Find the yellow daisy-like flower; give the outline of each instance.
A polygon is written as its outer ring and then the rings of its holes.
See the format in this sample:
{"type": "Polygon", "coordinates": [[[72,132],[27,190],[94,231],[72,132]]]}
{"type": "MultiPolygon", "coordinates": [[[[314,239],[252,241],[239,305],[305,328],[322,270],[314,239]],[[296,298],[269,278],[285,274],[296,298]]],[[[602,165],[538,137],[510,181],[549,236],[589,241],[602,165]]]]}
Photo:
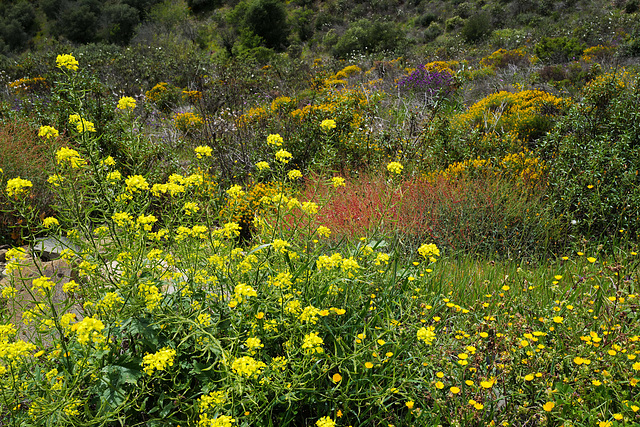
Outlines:
{"type": "Polygon", "coordinates": [[[547,412],[549,412],[553,410],[555,406],[555,402],[548,402],[543,405],[543,410],[547,412]]]}
{"type": "Polygon", "coordinates": [[[332,381],[335,383],[337,383],[341,381],[342,380],[342,376],[339,373],[335,373],[332,377],[332,381]]]}
{"type": "Polygon", "coordinates": [[[63,69],[65,68],[73,71],[77,71],[79,63],[78,62],[73,55],[69,54],[63,54],[57,56],[56,61],[56,67],[63,69]]]}

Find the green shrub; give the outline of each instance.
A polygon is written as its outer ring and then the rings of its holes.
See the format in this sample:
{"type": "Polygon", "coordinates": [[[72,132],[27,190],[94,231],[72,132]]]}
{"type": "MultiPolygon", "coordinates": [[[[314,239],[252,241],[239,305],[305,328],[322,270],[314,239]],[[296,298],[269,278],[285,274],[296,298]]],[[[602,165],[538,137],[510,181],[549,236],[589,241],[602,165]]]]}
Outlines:
{"type": "Polygon", "coordinates": [[[536,45],[534,49],[536,55],[543,61],[551,63],[558,62],[566,62],[577,59],[582,53],[586,46],[575,38],[561,37],[543,37],[536,45]]]}
{"type": "Polygon", "coordinates": [[[432,22],[427,29],[425,29],[424,33],[424,37],[426,42],[430,42],[434,40],[443,33],[443,30],[441,25],[436,22],[432,22]]]}
{"type": "Polygon", "coordinates": [[[133,36],[136,28],[140,21],[138,10],[126,4],[122,4],[107,5],[103,11],[106,22],[102,38],[112,43],[123,45],[127,44],[133,36]]]}
{"type": "Polygon", "coordinates": [[[378,20],[372,21],[368,19],[361,19],[351,24],[345,33],[339,37],[336,43],[332,48],[332,54],[337,58],[344,58],[350,54],[355,53],[373,53],[387,51],[394,51],[403,46],[406,41],[405,37],[400,27],[396,24],[392,22],[386,22],[378,20]]]}
{"type": "Polygon", "coordinates": [[[461,27],[465,24],[466,21],[462,18],[461,17],[456,15],[456,16],[450,18],[445,21],[445,30],[449,32],[457,29],[461,27]]]}
{"type": "Polygon", "coordinates": [[[437,21],[438,19],[438,15],[432,12],[428,12],[419,16],[416,20],[416,24],[417,24],[423,27],[428,28],[432,23],[437,21]]]}
{"type": "Polygon", "coordinates": [[[462,28],[461,33],[465,40],[470,43],[476,43],[485,38],[491,31],[490,17],[485,13],[478,13],[467,20],[462,28]]]}
{"type": "Polygon", "coordinates": [[[283,3],[279,0],[247,0],[238,4],[234,10],[231,18],[239,27],[240,37],[244,45],[249,48],[253,48],[262,45],[268,48],[279,50],[284,49],[287,45],[287,41],[289,33],[289,26],[287,20],[287,14],[283,3]]]}
{"type": "Polygon", "coordinates": [[[542,143],[543,152],[551,168],[549,179],[549,202],[556,215],[562,218],[578,232],[594,236],[602,236],[624,230],[634,236],[640,234],[640,178],[637,171],[640,160],[640,117],[637,106],[640,101],[638,89],[638,76],[620,72],[599,76],[584,87],[583,102],[575,105],[561,121],[557,127],[542,143]]]}

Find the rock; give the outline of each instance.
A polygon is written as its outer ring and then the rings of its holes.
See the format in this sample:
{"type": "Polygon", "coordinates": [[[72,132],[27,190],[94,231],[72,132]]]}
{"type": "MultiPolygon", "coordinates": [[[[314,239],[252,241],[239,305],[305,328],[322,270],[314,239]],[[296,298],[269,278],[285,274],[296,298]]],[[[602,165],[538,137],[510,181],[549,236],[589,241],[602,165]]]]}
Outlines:
{"type": "Polygon", "coordinates": [[[68,240],[67,238],[60,236],[49,236],[49,237],[37,239],[33,246],[33,249],[43,261],[50,261],[59,258],[61,253],[65,249],[70,249],[75,252],[79,252],[79,248],[68,240]]]}
{"type": "Polygon", "coordinates": [[[51,292],[51,299],[56,312],[69,311],[76,313],[78,320],[82,318],[81,314],[83,310],[79,302],[73,301],[70,305],[69,296],[62,291],[63,285],[71,280],[77,280],[77,274],[70,263],[62,259],[44,262],[39,260],[27,259],[21,268],[0,280],[0,290],[7,286],[12,286],[16,288],[18,294],[7,303],[9,318],[4,319],[4,323],[13,323],[19,331],[19,338],[36,343],[36,329],[33,323],[25,325],[22,320],[22,315],[24,311],[32,309],[38,302],[46,302],[45,298],[31,291],[33,280],[42,276],[48,277],[56,283],[51,292]]]}

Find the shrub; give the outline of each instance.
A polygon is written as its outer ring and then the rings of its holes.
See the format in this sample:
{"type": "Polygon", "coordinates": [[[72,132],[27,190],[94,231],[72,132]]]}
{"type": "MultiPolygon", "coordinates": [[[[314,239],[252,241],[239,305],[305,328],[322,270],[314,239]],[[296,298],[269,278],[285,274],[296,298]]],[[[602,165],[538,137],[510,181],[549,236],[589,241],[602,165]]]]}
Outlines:
{"type": "Polygon", "coordinates": [[[287,40],[289,32],[286,10],[283,3],[279,0],[249,0],[238,5],[234,11],[236,15],[233,19],[240,23],[241,31],[241,38],[245,46],[250,48],[254,48],[260,45],[277,50],[283,50],[287,45],[287,40]]]}
{"type": "Polygon", "coordinates": [[[534,49],[535,53],[540,60],[551,63],[566,62],[577,59],[586,47],[575,38],[561,37],[543,37],[536,45],[534,49]]]}
{"type": "Polygon", "coordinates": [[[430,42],[434,40],[443,33],[443,30],[441,25],[436,22],[432,22],[425,30],[424,33],[424,37],[426,42],[430,42]]]}
{"type": "Polygon", "coordinates": [[[451,18],[450,18],[445,21],[445,29],[448,33],[449,32],[453,31],[461,27],[465,24],[466,21],[461,17],[457,15],[451,18]]]}
{"type": "Polygon", "coordinates": [[[336,43],[332,48],[332,54],[338,58],[344,58],[348,55],[354,53],[373,53],[387,51],[394,51],[399,48],[401,48],[406,40],[402,31],[398,25],[392,22],[386,22],[377,20],[373,21],[366,19],[361,19],[351,24],[345,33],[339,37],[336,43]]]}
{"type": "Polygon", "coordinates": [[[512,133],[524,142],[530,143],[536,140],[552,129],[554,122],[554,117],[559,115],[568,105],[568,100],[556,97],[546,92],[534,90],[528,90],[515,93],[503,91],[486,97],[474,104],[465,112],[458,115],[454,118],[454,123],[462,129],[476,128],[482,133],[489,133],[496,132],[500,134],[512,133]]]}
{"type": "Polygon", "coordinates": [[[126,4],[121,3],[107,6],[104,8],[103,15],[106,21],[104,30],[104,34],[101,38],[110,42],[122,45],[126,45],[130,41],[134,34],[136,28],[140,22],[140,18],[138,10],[126,4]]]}
{"type": "Polygon", "coordinates": [[[594,236],[602,236],[608,233],[617,233],[620,228],[635,237],[640,231],[640,200],[638,166],[640,162],[639,116],[636,106],[639,101],[637,88],[638,77],[622,72],[601,75],[586,85],[583,91],[583,102],[572,107],[554,130],[542,143],[543,151],[551,169],[549,176],[550,195],[549,200],[555,214],[579,232],[594,236]]]}
{"type": "Polygon", "coordinates": [[[481,59],[480,64],[486,67],[493,67],[499,69],[506,68],[511,65],[520,66],[530,65],[530,57],[521,49],[509,50],[503,49],[499,49],[488,56],[481,59]]]}
{"type": "Polygon", "coordinates": [[[147,100],[155,105],[160,110],[166,113],[176,106],[180,98],[180,89],[165,82],[158,83],[145,93],[147,100]]]}
{"type": "Polygon", "coordinates": [[[430,98],[438,96],[446,97],[454,91],[456,84],[450,69],[441,70],[428,70],[424,65],[420,65],[408,75],[398,81],[397,86],[400,90],[405,91],[422,94],[430,98]]]}
{"type": "Polygon", "coordinates": [[[461,31],[463,38],[470,43],[476,43],[488,36],[491,31],[490,17],[485,13],[477,13],[466,21],[461,31]]]}

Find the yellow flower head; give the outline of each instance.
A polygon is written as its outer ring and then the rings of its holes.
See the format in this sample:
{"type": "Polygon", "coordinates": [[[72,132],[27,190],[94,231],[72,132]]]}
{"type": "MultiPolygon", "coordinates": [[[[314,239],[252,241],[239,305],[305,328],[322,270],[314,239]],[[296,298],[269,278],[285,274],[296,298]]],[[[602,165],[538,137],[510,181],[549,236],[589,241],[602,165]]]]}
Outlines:
{"type": "Polygon", "coordinates": [[[343,187],[345,187],[346,186],[345,181],[345,179],[341,177],[333,177],[332,179],[331,177],[331,182],[334,188],[343,187]]]}
{"type": "Polygon", "coordinates": [[[198,159],[201,159],[206,156],[209,157],[212,155],[212,148],[208,146],[199,146],[195,148],[195,152],[198,159]]]}
{"type": "Polygon", "coordinates": [[[287,163],[291,160],[292,156],[293,155],[289,152],[283,149],[280,149],[275,155],[276,159],[283,163],[287,163]]]}
{"type": "Polygon", "coordinates": [[[387,166],[387,170],[390,172],[397,174],[401,174],[403,170],[403,165],[398,162],[390,162],[387,166]]]}
{"type": "Polygon", "coordinates": [[[321,418],[316,422],[316,426],[319,427],[334,427],[337,425],[336,424],[330,417],[326,416],[321,418]]]}
{"type": "Polygon", "coordinates": [[[127,191],[131,193],[135,193],[142,190],[149,190],[149,184],[143,176],[139,175],[134,175],[129,177],[125,180],[126,188],[127,186],[127,191]]]}
{"type": "Polygon", "coordinates": [[[28,188],[32,187],[33,185],[31,181],[23,179],[18,176],[17,178],[14,178],[7,181],[6,190],[9,197],[17,196],[28,192],[28,188]]]}
{"type": "Polygon", "coordinates": [[[436,245],[434,244],[424,244],[418,249],[418,253],[426,259],[428,258],[432,258],[434,256],[440,256],[440,252],[436,245]]]}
{"type": "Polygon", "coordinates": [[[302,174],[300,170],[295,169],[288,172],[288,176],[291,181],[296,180],[302,177],[302,174]]]}
{"type": "Polygon", "coordinates": [[[256,167],[257,167],[259,171],[267,170],[271,168],[270,167],[268,163],[264,161],[259,161],[261,162],[256,163],[256,167]]]}
{"type": "Polygon", "coordinates": [[[46,217],[48,218],[44,218],[43,223],[44,227],[49,228],[55,226],[59,226],[59,223],[57,219],[53,217],[46,217]]]}
{"type": "Polygon", "coordinates": [[[76,150],[65,147],[61,147],[56,153],[56,160],[58,164],[64,163],[64,162],[68,161],[72,168],[77,168],[82,165],[86,164],[85,160],[81,158],[79,154],[76,150]]]}
{"type": "Polygon", "coordinates": [[[336,123],[335,121],[330,119],[325,119],[327,120],[323,120],[320,126],[322,130],[327,131],[336,128],[336,123]]]}
{"type": "Polygon", "coordinates": [[[176,350],[166,347],[153,354],[148,354],[143,358],[142,365],[145,371],[148,375],[152,375],[155,370],[159,371],[164,370],[173,365],[176,352],[176,350]]]}
{"type": "Polygon", "coordinates": [[[278,134],[270,134],[267,138],[267,143],[270,145],[281,146],[283,142],[283,138],[278,134]]]}
{"type": "Polygon", "coordinates": [[[59,131],[54,128],[50,126],[41,126],[38,133],[38,136],[43,137],[47,139],[55,138],[59,136],[59,131]]]}
{"type": "Polygon", "coordinates": [[[65,69],[65,68],[74,71],[78,70],[78,62],[73,55],[69,54],[63,54],[57,56],[56,61],[56,65],[58,68],[65,69]]]}
{"type": "Polygon", "coordinates": [[[134,98],[130,97],[122,97],[119,101],[117,105],[117,108],[121,110],[134,110],[136,106],[136,102],[134,98]]]}
{"type": "Polygon", "coordinates": [[[331,233],[331,231],[328,227],[324,226],[319,226],[317,230],[317,234],[320,236],[327,237],[329,237],[331,233]]]}

